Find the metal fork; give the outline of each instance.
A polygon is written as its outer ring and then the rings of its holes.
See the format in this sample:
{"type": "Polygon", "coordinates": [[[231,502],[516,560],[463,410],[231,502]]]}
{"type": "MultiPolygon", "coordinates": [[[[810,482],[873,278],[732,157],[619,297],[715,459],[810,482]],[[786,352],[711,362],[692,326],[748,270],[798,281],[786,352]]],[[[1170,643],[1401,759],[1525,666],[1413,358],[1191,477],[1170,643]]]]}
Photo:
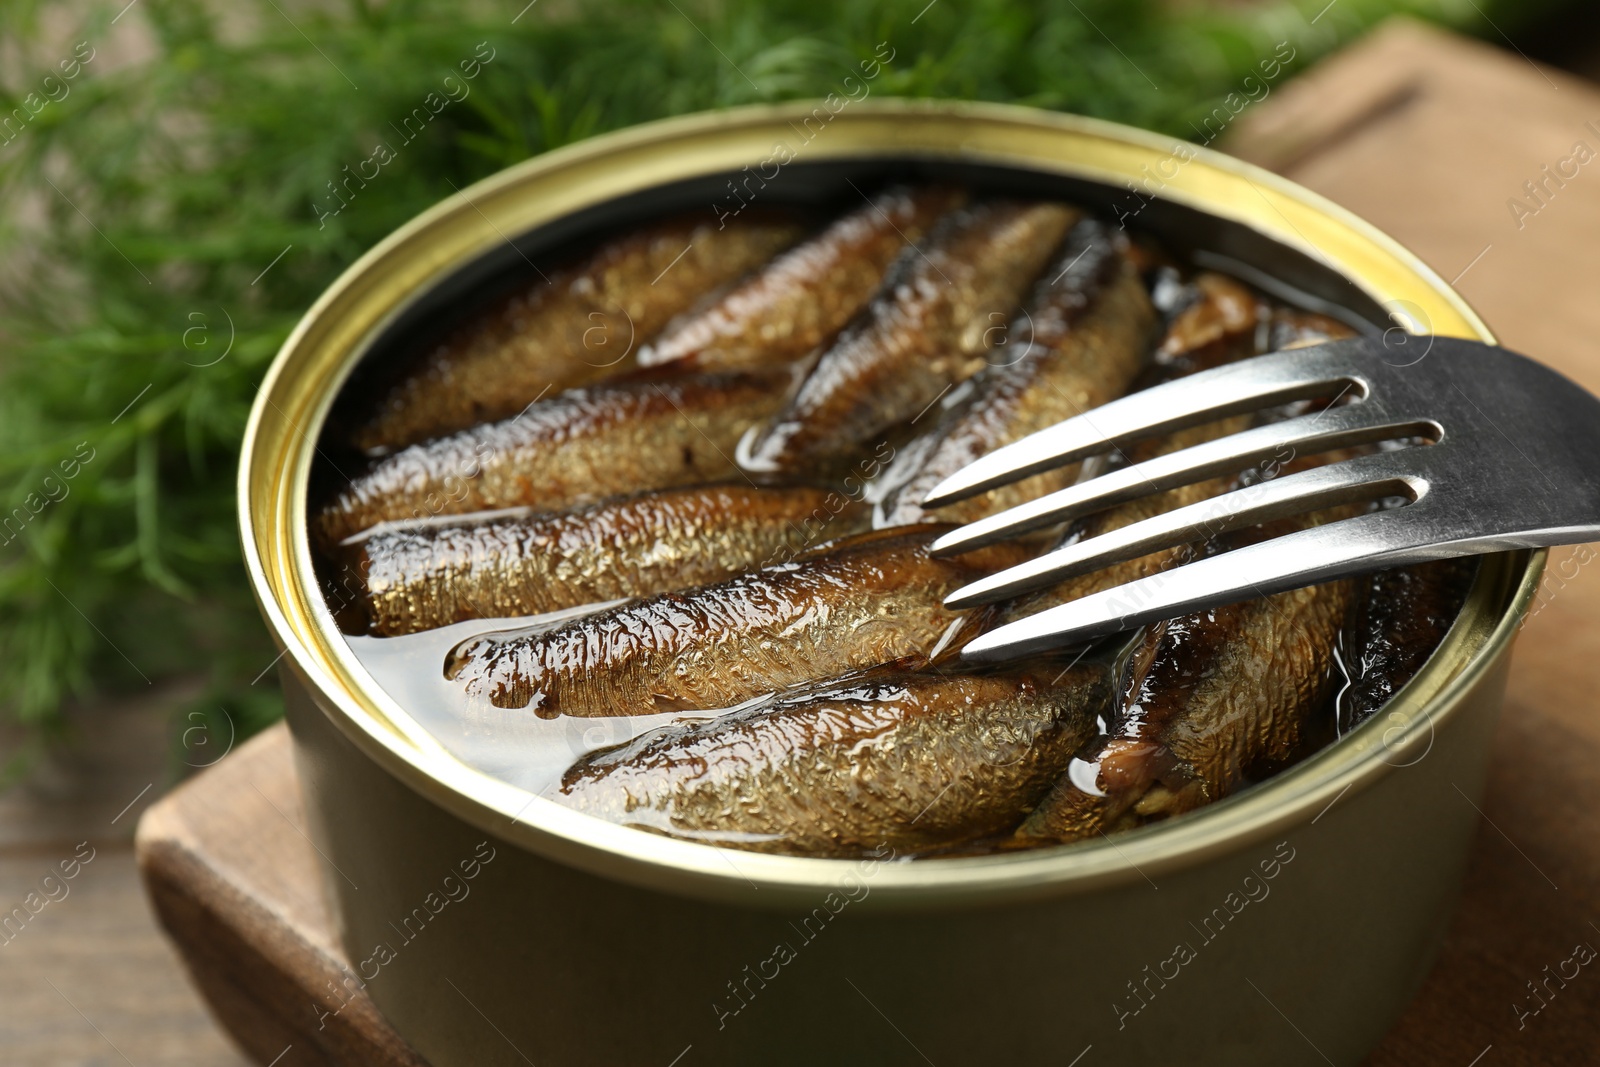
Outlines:
{"type": "Polygon", "coordinates": [[[1117,400],[1001,447],[946,479],[927,496],[925,506],[936,507],[1147,438],[1223,418],[1316,398],[1350,398],[1318,412],[1263,425],[1100,475],[954,530],[933,543],[935,554],[953,554],[1012,538],[1160,491],[1251,468],[1264,460],[1418,438],[1433,442],[1380,450],[1264,481],[1067,545],[957,590],[944,603],[957,608],[1004,600],[1113,563],[1264,522],[1355,502],[1402,498],[1410,502],[1300,530],[1189,563],[1024,617],[980,636],[962,649],[968,661],[1002,661],[1221,605],[1390,566],[1512,549],[1600,540],[1600,400],[1558,373],[1506,349],[1446,337],[1408,338],[1403,348],[1379,338],[1352,339],[1262,356],[1191,375],[1117,400]],[[1422,341],[1430,342],[1423,359],[1411,355],[1422,341]]]}

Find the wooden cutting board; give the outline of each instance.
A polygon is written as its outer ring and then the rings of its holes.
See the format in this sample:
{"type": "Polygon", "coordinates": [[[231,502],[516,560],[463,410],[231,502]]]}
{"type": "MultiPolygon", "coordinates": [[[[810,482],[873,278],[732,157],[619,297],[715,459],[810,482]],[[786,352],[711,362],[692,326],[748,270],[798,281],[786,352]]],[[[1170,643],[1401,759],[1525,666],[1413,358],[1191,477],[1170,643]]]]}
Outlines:
{"type": "MultiPolygon", "coordinates": [[[[1406,243],[1472,300],[1506,345],[1536,356],[1600,392],[1600,303],[1591,294],[1600,239],[1600,167],[1576,164],[1578,142],[1600,155],[1600,90],[1501,50],[1398,21],[1246,110],[1230,126],[1222,147],[1274,169],[1354,210],[1406,243]],[[1546,183],[1536,200],[1523,185],[1546,183]]],[[[1600,714],[1600,568],[1586,549],[1557,552],[1539,605],[1518,646],[1473,864],[1441,961],[1416,1000],[1370,1061],[1373,1067],[1541,1065],[1600,1061],[1600,968],[1572,963],[1577,947],[1600,942],[1600,714]]],[[[258,1062],[279,1067],[421,1065],[363,994],[325,1020],[317,1007],[346,964],[318,892],[315,852],[306,836],[286,732],[280,725],[151,807],[139,825],[138,855],[155,908],[220,1021],[258,1062]]]]}

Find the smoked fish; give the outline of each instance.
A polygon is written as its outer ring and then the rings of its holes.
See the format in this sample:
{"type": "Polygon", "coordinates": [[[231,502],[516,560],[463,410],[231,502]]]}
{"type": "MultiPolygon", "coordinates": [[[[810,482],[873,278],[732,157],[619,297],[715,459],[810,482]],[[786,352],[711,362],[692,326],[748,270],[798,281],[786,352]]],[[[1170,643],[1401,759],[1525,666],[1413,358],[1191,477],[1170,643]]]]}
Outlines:
{"type": "Polygon", "coordinates": [[[1325,315],[1292,308],[1279,308],[1273,312],[1270,321],[1268,350],[1278,351],[1308,346],[1355,336],[1355,331],[1345,323],[1325,315]]]}
{"type": "Polygon", "coordinates": [[[528,514],[449,524],[433,523],[381,530],[346,547],[348,565],[356,576],[357,602],[373,635],[396,636],[474,619],[535,615],[584,605],[702,585],[803,553],[819,544],[864,529],[868,507],[835,491],[807,486],[773,488],[723,483],[651,492],[610,499],[566,512],[528,514]]]}
{"type": "Polygon", "coordinates": [[[557,511],[619,494],[719,480],[739,474],[731,457],[742,433],[778,408],[793,377],[783,371],[636,376],[563,393],[532,405],[518,416],[413,446],[377,460],[328,501],[313,519],[314,532],[324,549],[381,522],[407,522],[443,515],[524,506],[557,511]]]}
{"type": "MultiPolygon", "coordinates": [[[[1331,707],[1341,643],[1356,616],[1363,595],[1360,580],[1345,579],[1227,605],[1156,624],[1145,631],[1128,658],[1122,704],[1105,735],[1018,830],[1018,837],[1069,840],[1183,812],[1230,794],[1251,775],[1293,761],[1320,733],[1311,716],[1331,707]]],[[[1359,513],[1366,505],[1350,504],[1315,514],[1287,518],[1232,533],[1205,551],[1241,546],[1359,513]]],[[[1316,466],[1308,459],[1294,468],[1316,466]]]]}
{"type": "Polygon", "coordinates": [[[1359,725],[1390,700],[1417,673],[1443,639],[1460,612],[1477,571],[1477,559],[1465,558],[1383,570],[1368,577],[1363,609],[1353,626],[1343,662],[1349,681],[1339,698],[1338,721],[1341,734],[1359,725]]]}
{"type": "MultiPolygon", "coordinates": [[[[1258,353],[1270,309],[1243,286],[1219,274],[1203,273],[1192,282],[1193,299],[1176,315],[1157,349],[1157,364],[1146,371],[1141,385],[1148,386],[1258,353]]],[[[1196,550],[1184,544],[1115,564],[1065,581],[1052,588],[1021,598],[1003,610],[1008,618],[1017,618],[1152,574],[1181,563],[1196,550]]],[[[1136,499],[1087,516],[1070,526],[1060,543],[1065,545],[1115,530],[1150,517],[1215,496],[1233,487],[1235,476],[1227,475],[1136,499]]],[[[1127,463],[1137,463],[1245,429],[1252,420],[1247,414],[1180,430],[1166,436],[1136,443],[1128,450],[1127,463]]]]}
{"type": "Polygon", "coordinates": [[[373,412],[353,431],[353,445],[374,455],[514,415],[541,395],[594,382],[631,366],[640,345],[712,291],[738,279],[799,239],[805,231],[800,218],[787,211],[756,210],[721,229],[711,219],[687,215],[670,218],[603,241],[575,262],[553,269],[501,299],[450,333],[380,397],[373,412]]]}
{"type": "Polygon", "coordinates": [[[1157,350],[1158,372],[1163,379],[1179,376],[1267,350],[1262,331],[1270,329],[1271,309],[1248,288],[1226,275],[1207,271],[1197,274],[1189,284],[1190,295],[1186,303],[1173,318],[1157,350]]]}
{"type": "Polygon", "coordinates": [[[1058,257],[1038,284],[1025,316],[1013,323],[1008,344],[1019,354],[1008,360],[994,360],[967,382],[967,395],[947,408],[929,433],[903,447],[884,479],[891,488],[882,501],[876,523],[882,527],[929,521],[968,522],[1071,484],[1077,477],[1076,465],[1031,478],[931,512],[921,508],[922,499],[939,482],[992,450],[1122,395],[1136,377],[1149,352],[1157,317],[1143,283],[1113,231],[1096,220],[1083,220],[1072,229],[1058,257]]]}
{"type": "Polygon", "coordinates": [[[878,291],[890,266],[909,244],[919,241],[938,218],[966,202],[965,192],[949,187],[892,188],[879,193],[861,208],[846,214],[818,234],[783,253],[701,311],[686,316],[638,353],[640,366],[689,365],[704,369],[742,369],[798,360],[832,339],[878,291]]]}
{"type": "Polygon", "coordinates": [[[452,652],[446,672],[471,699],[484,699],[497,708],[528,708],[540,717],[595,717],[728,708],[777,689],[896,661],[925,662],[987,616],[944,609],[941,599],[963,583],[1024,558],[1014,545],[982,550],[955,560],[933,559],[926,547],[947,525],[860,534],[812,555],[688,591],[661,594],[534,633],[515,632],[471,638],[452,652]]]}
{"type": "Polygon", "coordinates": [[[1332,694],[1335,647],[1357,601],[1357,582],[1342,580],[1214,609],[1153,626],[1133,654],[1134,668],[1121,713],[1106,740],[1082,759],[1086,766],[1065,776],[1016,832],[1020,839],[1074,840],[1180,813],[1230,794],[1255,770],[1289,762],[1303,752],[1313,732],[1310,715],[1327,705],[1332,694]]]}
{"type": "Polygon", "coordinates": [[[825,461],[847,462],[882,439],[885,431],[918,418],[944,391],[982,368],[986,350],[1004,334],[1027,290],[1080,213],[1060,203],[989,200],[952,212],[935,225],[924,243],[906,248],[892,266],[880,292],[822,354],[785,409],[741,451],[741,462],[752,470],[805,471],[825,461]]]}
{"type": "Polygon", "coordinates": [[[1080,665],[1067,670],[953,676],[889,669],[777,696],[770,702],[710,719],[669,724],[615,748],[592,753],[570,768],[553,800],[601,818],[671,836],[747,850],[838,857],[866,854],[887,845],[902,854],[954,846],[1006,832],[1051,787],[1111,702],[1110,671],[1102,666],[1080,665]]]}

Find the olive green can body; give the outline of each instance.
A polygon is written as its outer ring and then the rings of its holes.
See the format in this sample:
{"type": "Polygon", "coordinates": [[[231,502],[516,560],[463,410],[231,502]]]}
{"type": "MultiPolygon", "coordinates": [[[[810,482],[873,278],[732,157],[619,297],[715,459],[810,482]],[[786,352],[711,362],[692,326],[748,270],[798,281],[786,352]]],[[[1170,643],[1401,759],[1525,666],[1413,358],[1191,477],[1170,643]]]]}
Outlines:
{"type": "Polygon", "coordinates": [[[829,197],[847,185],[899,174],[1078,200],[1203,262],[1378,328],[1491,339],[1484,325],[1438,277],[1383,235],[1308,192],[1223,156],[1122,127],[1013,107],[857,102],[819,125],[810,106],[747,109],[649,125],[557,152],[479,183],[414,220],[358,262],[306,314],[265,381],[248,433],[239,489],[246,551],[261,608],[285,649],[283,677],[308,815],[352,973],[406,1040],[435,1065],[927,1063],[1196,1064],[1359,1063],[1398,1015],[1433,961],[1462,878],[1513,637],[1537,584],[1542,552],[1487,556],[1460,620],[1429,664],[1382,714],[1300,765],[1236,797],[1164,825],[1074,846],[1003,855],[909,862],[889,851],[854,862],[755,854],[668,839],[588,819],[461,763],[362,670],[321,602],[305,535],[306,493],[315,440],[337,392],[385,337],[514,253],[665,209],[727,210],[730,175],[771,173],[757,188],[773,200],[829,197]]]}

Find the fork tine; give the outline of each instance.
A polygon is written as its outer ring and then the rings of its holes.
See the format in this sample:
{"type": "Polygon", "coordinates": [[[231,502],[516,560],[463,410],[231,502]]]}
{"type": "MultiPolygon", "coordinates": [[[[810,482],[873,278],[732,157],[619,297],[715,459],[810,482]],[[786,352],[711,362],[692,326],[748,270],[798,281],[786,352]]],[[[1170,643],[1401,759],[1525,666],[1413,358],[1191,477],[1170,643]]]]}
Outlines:
{"type": "Polygon", "coordinates": [[[1412,456],[1426,448],[1361,456],[1253,485],[1146,519],[1055,550],[962,587],[945,598],[945,607],[958,609],[1001,600],[1049,586],[1063,579],[1159,550],[1206,539],[1242,527],[1362,499],[1409,493],[1419,500],[1426,491],[1426,484],[1417,474],[1412,456]]]}
{"type": "Polygon", "coordinates": [[[1429,422],[1389,418],[1378,404],[1368,401],[1250,429],[1158,457],[1087,480],[970,523],[937,539],[930,548],[936,556],[980,548],[1113,506],[1220,475],[1235,473],[1290,448],[1292,456],[1315,455],[1329,450],[1401,437],[1440,432],[1437,426],[1429,422]]]}
{"type": "Polygon", "coordinates": [[[1440,545],[1430,528],[1426,504],[1367,514],[1299,531],[1179,567],[1053,607],[985,633],[963,647],[962,658],[979,663],[1001,662],[1188,614],[1205,607],[1250,599],[1388,566],[1449,558],[1478,550],[1468,541],[1440,545]]]}
{"type": "Polygon", "coordinates": [[[1120,447],[1136,439],[1316,395],[1352,378],[1348,371],[1333,371],[1330,359],[1344,342],[1268,355],[1207,370],[1126,396],[1027,436],[986,455],[942,481],[924,498],[924,507],[938,507],[1023,478],[1120,447]]]}

